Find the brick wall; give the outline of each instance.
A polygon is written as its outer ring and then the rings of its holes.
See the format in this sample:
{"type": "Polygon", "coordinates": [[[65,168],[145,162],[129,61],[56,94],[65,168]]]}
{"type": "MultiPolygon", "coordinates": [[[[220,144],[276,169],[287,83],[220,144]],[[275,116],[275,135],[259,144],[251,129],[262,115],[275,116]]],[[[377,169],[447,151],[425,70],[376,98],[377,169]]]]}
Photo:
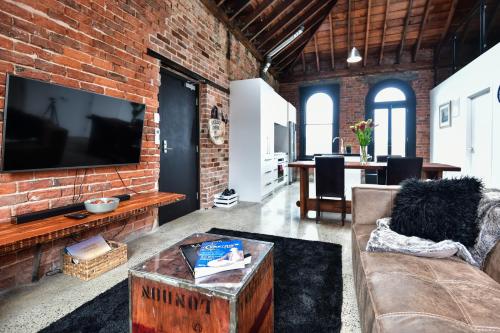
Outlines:
{"type": "MultiPolygon", "coordinates": [[[[423,156],[428,162],[430,155],[430,106],[429,95],[430,91],[433,87],[433,70],[418,70],[401,73],[385,73],[366,75],[349,76],[338,78],[333,77],[327,78],[324,74],[321,80],[311,81],[280,82],[279,88],[280,94],[297,108],[297,122],[300,118],[300,105],[299,86],[306,85],[328,83],[335,83],[340,85],[340,135],[344,140],[345,145],[349,144],[353,146],[353,151],[359,152],[359,145],[355,136],[348,127],[365,118],[365,98],[369,91],[371,86],[385,79],[394,78],[404,80],[410,84],[416,95],[416,108],[417,118],[416,141],[416,150],[417,156],[423,156]]],[[[298,133],[297,138],[301,135],[298,133]]]]}
{"type": "MultiPolygon", "coordinates": [[[[158,88],[160,84],[159,61],[146,55],[149,48],[226,88],[231,80],[258,77],[260,64],[234,37],[229,37],[226,28],[197,0],[1,0],[0,5],[0,128],[2,128],[6,74],[10,73],[147,104],[140,165],[118,167],[126,186],[138,192],[148,192],[157,190],[159,159],[159,147],[154,144],[154,128],[153,115],[158,109],[158,88]],[[226,58],[229,42],[231,59],[226,58]]],[[[114,168],[89,168],[84,176],[84,170],[71,170],[0,174],[0,223],[9,223],[11,216],[67,204],[73,202],[73,182],[83,183],[81,200],[91,197],[114,195],[128,192],[117,176],[114,168]]],[[[208,140],[207,123],[210,110],[214,104],[227,114],[229,95],[203,84],[200,88],[200,115],[201,203],[203,208],[210,207],[213,194],[225,188],[228,180],[228,142],[221,146],[215,146],[208,140]]],[[[33,258],[33,248],[0,259],[0,289],[29,282],[33,258]]],[[[124,227],[117,239],[131,239],[154,228],[156,210],[130,221],[117,222],[101,230],[89,231],[89,235],[100,232],[110,235],[124,227]]],[[[43,248],[41,275],[59,263],[60,251],[71,239],[45,244],[43,248]]],[[[278,84],[270,77],[271,84],[278,84]]]]}

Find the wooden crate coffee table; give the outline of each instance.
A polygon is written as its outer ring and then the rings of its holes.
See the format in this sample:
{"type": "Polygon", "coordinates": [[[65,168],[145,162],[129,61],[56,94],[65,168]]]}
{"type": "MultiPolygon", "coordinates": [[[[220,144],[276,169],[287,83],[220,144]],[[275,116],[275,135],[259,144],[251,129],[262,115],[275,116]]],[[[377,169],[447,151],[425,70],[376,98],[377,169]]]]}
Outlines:
{"type": "Polygon", "coordinates": [[[210,285],[195,284],[194,279],[179,250],[180,245],[229,237],[217,235],[197,233],[188,237],[129,270],[130,324],[132,333],[195,332],[211,333],[216,332],[247,332],[272,333],[274,326],[273,286],[273,243],[242,239],[245,252],[252,254],[252,262],[243,270],[223,272],[212,276],[210,285]],[[227,281],[234,282],[229,286],[222,286],[227,281]]]}

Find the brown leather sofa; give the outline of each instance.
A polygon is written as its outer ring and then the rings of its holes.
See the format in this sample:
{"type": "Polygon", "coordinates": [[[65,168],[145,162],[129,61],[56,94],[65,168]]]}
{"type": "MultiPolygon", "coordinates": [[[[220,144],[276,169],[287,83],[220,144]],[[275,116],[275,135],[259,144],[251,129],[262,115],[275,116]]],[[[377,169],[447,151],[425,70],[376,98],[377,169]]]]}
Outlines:
{"type": "Polygon", "coordinates": [[[364,332],[430,333],[467,332],[500,332],[500,243],[495,247],[488,257],[484,272],[455,257],[447,259],[425,258],[393,253],[378,253],[366,252],[366,244],[378,218],[391,216],[393,201],[398,190],[398,186],[362,185],[353,188],[352,209],[353,216],[352,235],[352,254],[355,286],[362,330],[364,332]]]}

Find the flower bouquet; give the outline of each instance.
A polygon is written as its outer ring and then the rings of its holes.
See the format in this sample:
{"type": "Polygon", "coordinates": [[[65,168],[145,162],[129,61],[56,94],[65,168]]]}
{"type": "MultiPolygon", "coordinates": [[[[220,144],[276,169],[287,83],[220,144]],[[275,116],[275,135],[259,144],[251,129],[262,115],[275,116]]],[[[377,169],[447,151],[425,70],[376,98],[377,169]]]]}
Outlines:
{"type": "Polygon", "coordinates": [[[371,138],[373,129],[375,126],[371,118],[365,121],[361,121],[350,127],[352,131],[356,136],[360,145],[360,154],[362,163],[367,163],[369,157],[367,153],[367,147],[371,142],[371,138]]]}

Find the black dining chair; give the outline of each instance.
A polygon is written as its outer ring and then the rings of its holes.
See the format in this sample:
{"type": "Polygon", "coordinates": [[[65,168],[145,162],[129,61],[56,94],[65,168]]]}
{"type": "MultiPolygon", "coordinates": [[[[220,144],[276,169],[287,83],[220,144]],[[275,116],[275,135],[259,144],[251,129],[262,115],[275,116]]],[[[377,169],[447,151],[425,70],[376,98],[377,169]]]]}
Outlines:
{"type": "MultiPolygon", "coordinates": [[[[377,184],[382,185],[386,185],[386,175],[387,169],[385,168],[381,170],[377,170],[377,184]]],[[[390,157],[401,157],[401,155],[377,155],[376,160],[378,162],[387,162],[387,159],[390,157]]]]}
{"type": "Polygon", "coordinates": [[[421,177],[423,162],[423,158],[419,157],[388,157],[387,162],[386,185],[399,185],[403,181],[407,179],[413,178],[420,179],[421,177]]]}
{"type": "Polygon", "coordinates": [[[343,156],[322,156],[315,158],[315,171],[316,173],[315,178],[317,203],[316,212],[316,222],[319,223],[320,217],[320,201],[326,198],[340,198],[342,202],[342,226],[345,222],[346,212],[345,183],[345,165],[343,156]]]}

